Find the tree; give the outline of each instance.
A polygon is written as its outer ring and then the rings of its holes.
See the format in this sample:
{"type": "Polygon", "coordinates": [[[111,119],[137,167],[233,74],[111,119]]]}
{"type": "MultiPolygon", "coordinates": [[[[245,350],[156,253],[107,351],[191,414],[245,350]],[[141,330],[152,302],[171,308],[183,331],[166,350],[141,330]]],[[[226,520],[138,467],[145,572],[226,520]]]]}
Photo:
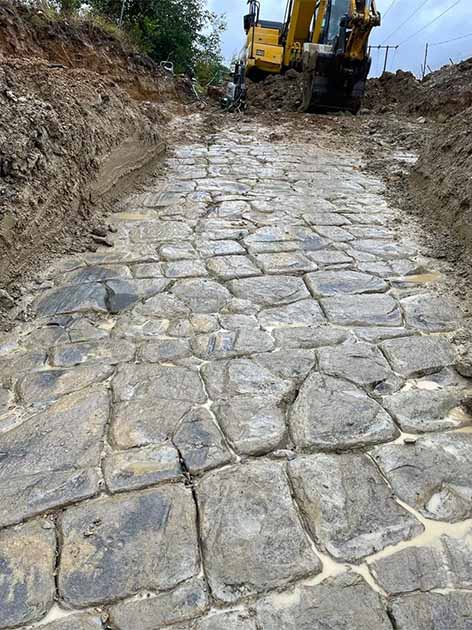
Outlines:
{"type": "MultiPolygon", "coordinates": [[[[172,61],[177,71],[182,72],[206,63],[213,63],[217,59],[221,60],[220,39],[223,23],[220,17],[208,10],[204,0],[127,0],[124,15],[123,25],[144,52],[157,61],[172,61]]],[[[93,11],[115,22],[119,21],[122,8],[122,0],[87,0],[93,11]]]]}

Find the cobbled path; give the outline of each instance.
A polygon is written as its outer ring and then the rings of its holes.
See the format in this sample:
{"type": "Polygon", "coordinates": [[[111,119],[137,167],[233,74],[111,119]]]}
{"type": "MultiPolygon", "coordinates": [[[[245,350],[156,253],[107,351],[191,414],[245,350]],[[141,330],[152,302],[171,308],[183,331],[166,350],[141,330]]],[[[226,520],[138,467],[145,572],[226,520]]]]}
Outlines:
{"type": "Polygon", "coordinates": [[[112,216],[116,247],[60,260],[34,295],[35,318],[0,341],[0,628],[39,626],[42,630],[395,630],[471,630],[472,624],[472,421],[461,403],[471,394],[471,384],[454,372],[455,353],[448,337],[460,324],[456,307],[427,287],[433,276],[418,268],[414,244],[397,240],[390,226],[393,214],[384,197],[382,183],[361,171],[356,155],[306,144],[260,142],[271,130],[242,127],[213,135],[208,144],[179,145],[167,158],[165,177],[130,199],[125,210],[112,216]]]}

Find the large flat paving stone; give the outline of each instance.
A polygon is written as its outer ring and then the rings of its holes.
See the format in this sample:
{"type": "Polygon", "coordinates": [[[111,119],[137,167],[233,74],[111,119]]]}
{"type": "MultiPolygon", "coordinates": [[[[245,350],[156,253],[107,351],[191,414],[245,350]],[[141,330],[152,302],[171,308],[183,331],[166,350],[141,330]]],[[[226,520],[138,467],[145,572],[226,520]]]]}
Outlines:
{"type": "Polygon", "coordinates": [[[145,364],[125,365],[120,367],[113,381],[114,401],[121,402],[155,397],[156,400],[161,399],[195,403],[205,403],[206,397],[200,377],[197,371],[188,368],[145,364]]]}
{"type": "Polygon", "coordinates": [[[338,577],[325,580],[320,584],[312,586],[302,584],[287,592],[273,594],[259,601],[256,606],[258,623],[261,630],[384,630],[391,630],[391,625],[388,617],[385,603],[379,595],[373,591],[359,575],[345,574],[338,577]]]}
{"type": "Polygon", "coordinates": [[[238,611],[222,612],[218,612],[196,621],[187,630],[257,630],[255,619],[246,612],[239,610],[238,611]]]}
{"type": "Polygon", "coordinates": [[[83,607],[122,599],[143,590],[168,590],[197,574],[199,569],[195,507],[190,490],[181,485],[174,484],[153,490],[120,497],[99,499],[67,509],[61,520],[63,543],[59,575],[59,590],[66,603],[75,607],[83,607]]]}
{"type": "Polygon", "coordinates": [[[399,432],[389,414],[374,400],[353,384],[341,379],[331,377],[315,372],[310,374],[302,386],[289,414],[289,425],[295,443],[302,451],[351,449],[393,440],[398,436],[399,432]]]}
{"type": "Polygon", "coordinates": [[[230,281],[228,285],[231,291],[236,297],[248,300],[266,307],[293,303],[299,300],[310,297],[310,295],[302,279],[297,277],[289,276],[264,276],[230,281]]]}
{"type": "Polygon", "coordinates": [[[351,562],[359,562],[364,558],[389,546],[414,537],[423,531],[423,526],[407,511],[398,504],[373,463],[364,455],[333,455],[319,454],[310,456],[303,456],[289,462],[288,468],[297,500],[305,517],[312,536],[319,545],[336,559],[351,562]]]}
{"type": "Polygon", "coordinates": [[[172,293],[178,298],[194,313],[212,313],[219,312],[231,298],[230,292],[223,286],[212,280],[201,278],[203,279],[195,279],[181,280],[176,283],[172,289],[172,293]]]}
{"type": "Polygon", "coordinates": [[[469,630],[472,618],[472,598],[469,592],[452,591],[447,593],[418,593],[404,596],[394,599],[391,605],[391,617],[394,621],[396,630],[469,630]]]}
{"type": "Polygon", "coordinates": [[[290,349],[313,349],[325,346],[333,346],[346,341],[349,337],[349,331],[344,330],[326,325],[315,325],[309,326],[289,326],[274,330],[273,335],[276,341],[276,345],[281,347],[283,350],[290,349]]]}
{"type": "Polygon", "coordinates": [[[472,517],[472,434],[464,433],[446,433],[419,438],[414,445],[398,444],[377,447],[373,452],[373,457],[381,468],[396,495],[403,501],[423,514],[426,518],[453,522],[472,517]]]}
{"type": "Polygon", "coordinates": [[[99,283],[89,283],[75,286],[67,286],[49,290],[45,292],[35,301],[34,306],[37,313],[42,316],[52,316],[64,313],[91,312],[107,312],[107,305],[106,301],[107,295],[105,287],[99,283]]]}
{"type": "Polygon", "coordinates": [[[195,354],[199,357],[206,360],[221,359],[254,354],[252,353],[268,352],[272,351],[275,345],[272,337],[266,332],[262,331],[257,328],[248,328],[244,327],[239,329],[230,331],[222,330],[205,335],[198,335],[192,339],[192,347],[195,354]]]}
{"type": "Polygon", "coordinates": [[[207,261],[207,268],[210,273],[222,280],[229,280],[261,275],[261,271],[248,257],[240,255],[236,255],[234,256],[217,256],[207,261]]]}
{"type": "Polygon", "coordinates": [[[258,314],[259,323],[265,328],[291,326],[315,326],[327,322],[318,303],[314,300],[308,299],[298,301],[287,305],[265,309],[258,314]]]}
{"type": "Polygon", "coordinates": [[[267,352],[255,355],[254,358],[258,364],[268,369],[273,373],[283,379],[295,379],[298,381],[303,381],[316,364],[316,356],[314,350],[308,349],[294,349],[289,353],[284,350],[277,350],[273,352],[267,352]]]}
{"type": "Polygon", "coordinates": [[[101,618],[99,616],[92,613],[78,613],[68,615],[65,617],[40,626],[41,630],[102,630],[103,626],[101,618]]]}
{"type": "Polygon", "coordinates": [[[214,410],[220,425],[230,443],[240,454],[255,455],[267,453],[279,447],[286,436],[285,413],[280,403],[270,397],[253,395],[254,396],[238,396],[216,404],[214,410]]]}
{"type": "Polygon", "coordinates": [[[55,589],[54,575],[56,546],[56,540],[54,528],[45,528],[46,521],[38,520],[29,522],[20,526],[0,531],[0,628],[10,628],[40,620],[45,616],[53,604],[55,589]]]}
{"type": "Polygon", "coordinates": [[[0,525],[11,524],[49,509],[93,496],[98,491],[98,476],[96,470],[100,462],[101,441],[109,415],[109,401],[105,391],[97,389],[71,394],[61,399],[46,410],[33,416],[17,427],[2,435],[0,466],[0,525]]]}
{"type": "Polygon", "coordinates": [[[296,252],[282,252],[276,253],[259,254],[256,259],[262,270],[267,274],[300,274],[318,269],[316,264],[302,253],[296,252]]]}
{"type": "Polygon", "coordinates": [[[118,603],[110,608],[110,619],[114,627],[118,630],[155,630],[161,627],[171,625],[175,628],[174,624],[184,622],[200,616],[204,613],[208,606],[208,595],[206,585],[201,578],[195,577],[172,590],[138,600],[126,600],[118,603]]]}
{"type": "Polygon", "coordinates": [[[389,295],[345,295],[321,299],[321,303],[329,321],[339,325],[350,326],[400,326],[402,322],[402,318],[400,310],[396,301],[389,295]]]}
{"type": "Polygon", "coordinates": [[[454,364],[456,359],[456,355],[453,347],[445,338],[437,336],[415,336],[403,338],[386,340],[381,346],[394,371],[403,376],[409,378],[435,372],[454,364]]]}
{"type": "Polygon", "coordinates": [[[354,271],[334,270],[336,271],[318,271],[307,274],[305,278],[309,289],[315,297],[329,297],[341,294],[351,295],[369,293],[378,293],[387,290],[388,286],[386,282],[378,277],[363,273],[354,271]]]}
{"type": "Polygon", "coordinates": [[[408,297],[401,300],[401,304],[404,311],[407,325],[419,330],[426,332],[436,332],[453,330],[457,326],[460,319],[460,313],[457,307],[448,300],[440,296],[430,295],[427,294],[408,297]]]}
{"type": "Polygon", "coordinates": [[[77,343],[75,344],[61,344],[54,347],[51,351],[51,361],[54,366],[59,367],[72,367],[76,365],[94,363],[105,363],[111,365],[133,360],[135,355],[135,347],[133,343],[126,340],[121,339],[119,340],[103,340],[77,343]]]}
{"type": "Polygon", "coordinates": [[[197,487],[197,492],[201,521],[201,533],[205,568],[213,595],[218,600],[229,603],[277,587],[305,575],[318,573],[321,569],[321,564],[311,547],[291,500],[290,492],[284,472],[278,464],[255,462],[247,465],[237,465],[207,474],[197,487]]]}

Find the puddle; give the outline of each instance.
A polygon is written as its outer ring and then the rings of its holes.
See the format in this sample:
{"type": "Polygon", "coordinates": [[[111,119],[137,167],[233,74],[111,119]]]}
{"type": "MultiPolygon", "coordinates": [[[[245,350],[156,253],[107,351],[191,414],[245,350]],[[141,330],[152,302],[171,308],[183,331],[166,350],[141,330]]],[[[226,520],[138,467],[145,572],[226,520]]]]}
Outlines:
{"type": "Polygon", "coordinates": [[[426,284],[437,282],[442,279],[442,274],[439,272],[429,272],[427,273],[410,275],[406,276],[402,276],[395,279],[396,284],[397,283],[413,284],[417,285],[426,284]]]}

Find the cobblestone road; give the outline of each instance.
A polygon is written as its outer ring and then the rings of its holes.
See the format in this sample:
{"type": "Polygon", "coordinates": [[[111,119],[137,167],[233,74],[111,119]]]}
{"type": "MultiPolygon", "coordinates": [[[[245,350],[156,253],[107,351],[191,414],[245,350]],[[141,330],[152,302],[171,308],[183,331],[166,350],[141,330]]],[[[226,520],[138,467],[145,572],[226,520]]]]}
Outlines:
{"type": "Polygon", "coordinates": [[[472,622],[472,422],[462,405],[472,386],[454,371],[455,354],[447,336],[461,324],[454,306],[428,289],[429,276],[418,268],[414,244],[397,241],[390,226],[393,213],[382,195],[382,184],[360,170],[356,155],[304,145],[260,142],[268,130],[250,135],[244,127],[215,135],[210,143],[179,146],[167,158],[166,180],[133,197],[125,210],[113,216],[116,247],[58,261],[34,297],[35,318],[0,341],[0,629],[42,622],[42,630],[303,630],[471,630],[472,622]]]}

